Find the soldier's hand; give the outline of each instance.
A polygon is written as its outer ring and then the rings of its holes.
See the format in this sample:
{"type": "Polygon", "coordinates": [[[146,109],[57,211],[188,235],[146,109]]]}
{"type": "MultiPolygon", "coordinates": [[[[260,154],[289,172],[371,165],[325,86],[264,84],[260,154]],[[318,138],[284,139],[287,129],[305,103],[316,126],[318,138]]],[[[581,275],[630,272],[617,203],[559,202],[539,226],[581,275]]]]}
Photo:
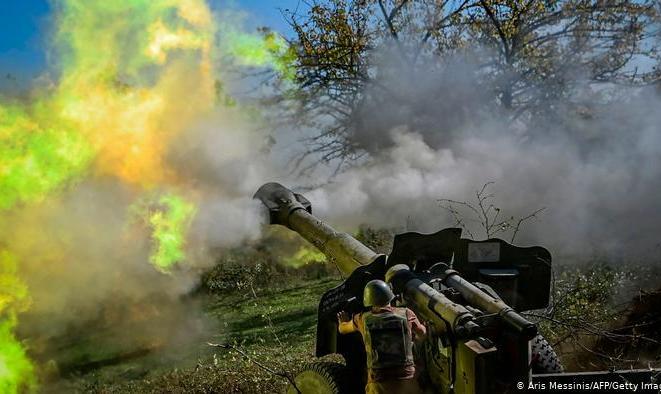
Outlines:
{"type": "Polygon", "coordinates": [[[337,313],[337,318],[339,322],[347,322],[351,321],[351,315],[345,311],[339,311],[341,312],[337,313]]]}

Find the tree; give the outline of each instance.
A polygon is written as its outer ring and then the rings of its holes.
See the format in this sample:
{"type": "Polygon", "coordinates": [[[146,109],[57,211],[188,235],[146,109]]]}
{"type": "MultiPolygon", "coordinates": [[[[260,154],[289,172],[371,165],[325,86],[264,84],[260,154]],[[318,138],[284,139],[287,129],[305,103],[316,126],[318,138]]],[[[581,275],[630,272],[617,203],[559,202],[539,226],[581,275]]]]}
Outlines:
{"type": "Polygon", "coordinates": [[[527,111],[538,112],[554,101],[571,101],[578,88],[595,83],[639,85],[656,81],[659,77],[658,71],[649,67],[642,71],[638,64],[652,61],[658,63],[657,47],[652,40],[657,27],[658,17],[652,1],[643,2],[624,0],[609,1],[577,0],[564,1],[516,0],[479,0],[480,4],[469,17],[473,22],[470,35],[496,49],[495,56],[488,60],[493,62],[493,73],[497,80],[496,92],[504,108],[516,110],[517,115],[527,111]]]}
{"type": "Polygon", "coordinates": [[[434,128],[434,123],[424,121],[439,111],[439,106],[448,106],[445,117],[457,118],[446,129],[459,128],[469,118],[483,111],[507,120],[537,124],[570,111],[580,111],[593,105],[614,98],[604,92],[617,86],[638,86],[657,82],[659,78],[658,34],[659,12],[654,0],[367,0],[352,2],[343,0],[319,0],[311,2],[305,14],[291,12],[286,15],[296,35],[292,43],[297,51],[296,96],[302,104],[296,118],[301,124],[321,130],[307,141],[309,154],[320,155],[322,162],[350,163],[386,143],[388,129],[398,122],[417,131],[434,128]],[[407,86],[416,83],[415,77],[431,71],[450,74],[441,85],[420,87],[428,94],[421,98],[406,93],[407,86]],[[385,102],[396,103],[389,112],[401,113],[400,119],[393,120],[393,113],[384,114],[387,121],[366,124],[366,114],[383,108],[385,102]],[[454,69],[467,63],[470,58],[467,75],[461,83],[454,81],[454,69]],[[437,100],[449,87],[453,89],[452,100],[437,100]],[[384,61],[383,52],[397,61],[384,61]],[[462,94],[479,90],[480,95],[462,94]],[[398,79],[405,81],[398,85],[391,82],[398,79]],[[365,130],[371,130],[365,139],[365,130]]]}

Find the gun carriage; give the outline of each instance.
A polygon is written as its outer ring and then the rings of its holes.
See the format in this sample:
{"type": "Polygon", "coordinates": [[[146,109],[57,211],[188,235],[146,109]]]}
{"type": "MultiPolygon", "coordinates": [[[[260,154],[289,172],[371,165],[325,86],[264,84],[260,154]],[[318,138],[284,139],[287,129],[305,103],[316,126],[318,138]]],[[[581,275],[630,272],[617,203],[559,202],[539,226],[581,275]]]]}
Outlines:
{"type": "Polygon", "coordinates": [[[311,204],[306,198],[277,183],[266,183],[254,194],[268,209],[270,223],[282,225],[296,232],[321,251],[334,263],[346,278],[341,284],[323,294],[318,306],[316,357],[337,353],[343,356],[345,363],[318,362],[307,366],[295,377],[296,387],[290,387],[289,393],[340,393],[361,392],[365,381],[366,354],[360,334],[339,335],[336,314],[342,310],[354,313],[364,310],[362,303],[363,288],[372,279],[386,280],[398,296],[398,304],[411,308],[428,326],[428,335],[416,348],[421,384],[434,392],[445,393],[501,393],[519,391],[533,383],[543,384],[548,381],[585,382],[606,379],[629,381],[650,381],[653,374],[642,371],[613,371],[606,373],[564,374],[558,357],[546,340],[538,334],[536,325],[518,312],[548,307],[549,302],[552,258],[548,250],[540,246],[518,247],[500,239],[477,241],[461,238],[461,228],[447,228],[432,234],[409,232],[395,236],[392,251],[388,256],[376,253],[346,233],[337,231],[312,215],[311,204]]]}

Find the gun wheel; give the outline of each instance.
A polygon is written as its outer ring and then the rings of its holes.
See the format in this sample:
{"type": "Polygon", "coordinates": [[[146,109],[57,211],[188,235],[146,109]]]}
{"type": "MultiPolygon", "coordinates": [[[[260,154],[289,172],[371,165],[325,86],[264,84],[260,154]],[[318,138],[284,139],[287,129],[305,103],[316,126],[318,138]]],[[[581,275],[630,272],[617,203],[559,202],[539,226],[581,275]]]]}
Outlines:
{"type": "Polygon", "coordinates": [[[531,363],[532,372],[537,374],[554,373],[558,373],[563,372],[563,368],[559,358],[552,347],[544,337],[540,335],[538,335],[531,340],[531,354],[532,358],[531,363]]]}
{"type": "Polygon", "coordinates": [[[319,394],[344,394],[348,391],[346,390],[347,380],[347,371],[345,366],[339,363],[327,362],[317,362],[305,365],[295,377],[296,388],[291,384],[288,385],[287,394],[319,394]]]}

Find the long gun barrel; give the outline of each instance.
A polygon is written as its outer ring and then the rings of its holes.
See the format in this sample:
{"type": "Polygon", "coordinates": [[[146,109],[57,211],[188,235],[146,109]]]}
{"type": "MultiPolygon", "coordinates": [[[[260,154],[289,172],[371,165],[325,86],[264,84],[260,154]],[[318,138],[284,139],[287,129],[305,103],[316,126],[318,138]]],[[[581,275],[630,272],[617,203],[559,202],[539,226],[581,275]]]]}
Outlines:
{"type": "Polygon", "coordinates": [[[305,197],[290,190],[278,183],[267,183],[260,187],[253,198],[259,199],[268,208],[270,223],[282,225],[296,232],[324,253],[338,268],[344,275],[349,276],[358,266],[370,264],[379,255],[361,243],[347,233],[339,232],[321,221],[311,214],[311,205],[305,197]]]}
{"type": "MultiPolygon", "coordinates": [[[[282,225],[296,232],[324,253],[339,269],[345,276],[349,276],[358,267],[372,263],[380,256],[348,234],[337,231],[312,215],[310,202],[303,196],[294,192],[278,183],[267,183],[258,189],[254,197],[260,200],[268,209],[270,223],[282,225]]],[[[466,308],[453,302],[420,280],[405,266],[391,267],[391,274],[402,279],[394,281],[400,283],[394,287],[402,293],[408,294],[409,299],[421,305],[419,309],[429,313],[428,320],[440,322],[439,319],[452,325],[452,329],[466,333],[471,332],[477,327],[472,321],[474,317],[466,308]]],[[[500,315],[504,322],[527,337],[533,337],[536,333],[536,326],[517,313],[503,301],[486,293],[461,277],[454,270],[447,270],[442,277],[445,285],[458,291],[468,303],[488,313],[500,315]]]]}

